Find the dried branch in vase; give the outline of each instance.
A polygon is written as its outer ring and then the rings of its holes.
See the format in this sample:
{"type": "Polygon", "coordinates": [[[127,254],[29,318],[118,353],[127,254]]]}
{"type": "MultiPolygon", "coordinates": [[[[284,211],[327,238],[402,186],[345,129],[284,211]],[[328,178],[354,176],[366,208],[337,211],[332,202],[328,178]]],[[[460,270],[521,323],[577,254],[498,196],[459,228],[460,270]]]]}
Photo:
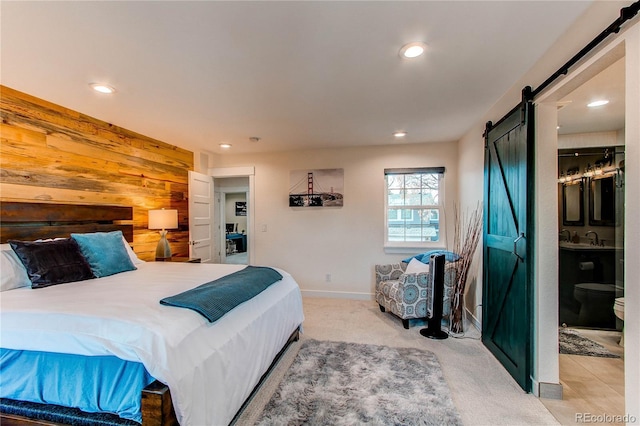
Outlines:
{"type": "Polygon", "coordinates": [[[468,215],[461,213],[456,205],[454,205],[455,229],[453,251],[459,255],[460,259],[453,264],[456,273],[456,277],[453,287],[453,296],[451,300],[451,310],[450,331],[454,333],[463,333],[463,323],[464,295],[471,263],[482,232],[482,204],[479,202],[474,210],[468,215]]]}

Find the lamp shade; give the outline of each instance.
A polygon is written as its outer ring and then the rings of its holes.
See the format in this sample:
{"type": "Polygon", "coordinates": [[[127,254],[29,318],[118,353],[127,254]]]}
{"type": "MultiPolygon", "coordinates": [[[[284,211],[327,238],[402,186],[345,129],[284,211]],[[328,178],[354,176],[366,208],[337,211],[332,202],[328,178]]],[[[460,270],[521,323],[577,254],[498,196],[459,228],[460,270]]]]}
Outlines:
{"type": "Polygon", "coordinates": [[[178,214],[176,209],[160,209],[156,210],[149,210],[148,225],[149,229],[174,229],[178,228],[178,214]]]}

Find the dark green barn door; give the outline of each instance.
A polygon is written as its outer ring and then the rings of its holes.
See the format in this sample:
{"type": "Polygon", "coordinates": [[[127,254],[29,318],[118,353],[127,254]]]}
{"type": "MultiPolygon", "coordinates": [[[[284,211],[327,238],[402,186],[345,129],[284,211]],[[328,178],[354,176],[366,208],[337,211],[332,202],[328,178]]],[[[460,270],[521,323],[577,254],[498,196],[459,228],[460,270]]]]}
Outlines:
{"type": "Polygon", "coordinates": [[[531,259],[532,236],[533,162],[533,107],[529,99],[530,88],[523,90],[523,101],[521,106],[515,109],[494,126],[488,123],[485,135],[485,162],[484,227],[483,250],[484,255],[482,325],[482,341],[504,366],[525,391],[531,391],[532,322],[531,259]]]}

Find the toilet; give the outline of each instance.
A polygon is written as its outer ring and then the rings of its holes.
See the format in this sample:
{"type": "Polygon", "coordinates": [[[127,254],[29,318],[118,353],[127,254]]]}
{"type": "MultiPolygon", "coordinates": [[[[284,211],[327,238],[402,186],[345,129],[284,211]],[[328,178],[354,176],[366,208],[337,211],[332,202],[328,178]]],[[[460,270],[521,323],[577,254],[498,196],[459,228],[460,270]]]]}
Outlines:
{"type": "Polygon", "coordinates": [[[574,291],[574,297],[580,304],[580,310],[578,316],[578,325],[602,328],[615,328],[615,316],[611,308],[614,304],[616,292],[615,284],[587,283],[575,284],[574,291]]]}
{"type": "MultiPolygon", "coordinates": [[[[620,321],[624,321],[624,297],[616,297],[614,303],[613,310],[615,315],[620,321]]],[[[620,346],[624,346],[624,330],[622,326],[622,335],[619,344],[620,346]]]]}

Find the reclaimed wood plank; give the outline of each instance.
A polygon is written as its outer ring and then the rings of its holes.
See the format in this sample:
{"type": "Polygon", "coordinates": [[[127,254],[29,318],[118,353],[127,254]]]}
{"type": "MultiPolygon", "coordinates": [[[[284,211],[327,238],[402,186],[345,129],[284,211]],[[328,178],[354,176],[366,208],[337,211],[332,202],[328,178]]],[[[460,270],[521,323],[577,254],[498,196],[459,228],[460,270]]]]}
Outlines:
{"type": "Polygon", "coordinates": [[[52,173],[48,169],[28,170],[13,169],[13,166],[20,166],[14,163],[12,165],[3,167],[0,171],[0,181],[4,183],[22,185],[36,186],[44,188],[51,188],[90,191],[106,193],[120,194],[125,193],[130,195],[145,196],[150,196],[161,198],[180,199],[184,197],[182,192],[168,192],[163,185],[155,184],[146,186],[143,178],[127,176],[115,182],[109,180],[109,175],[104,175],[98,172],[90,172],[78,170],[75,176],[70,176],[65,172],[59,171],[52,173]]]}
{"type": "Polygon", "coordinates": [[[193,152],[140,134],[100,120],[67,108],[62,107],[20,92],[5,86],[1,86],[0,108],[2,112],[3,120],[13,123],[21,123],[43,129],[50,133],[55,133],[60,129],[62,134],[77,135],[81,138],[103,140],[107,143],[115,143],[120,146],[140,147],[143,154],[165,153],[171,162],[179,162],[192,163],[193,152]]]}
{"type": "Polygon", "coordinates": [[[64,204],[5,202],[0,203],[0,216],[2,220],[2,226],[0,226],[0,242],[4,243],[10,240],[33,240],[47,238],[69,237],[71,233],[104,232],[120,230],[128,241],[133,241],[133,227],[130,223],[133,216],[131,207],[121,206],[73,205],[64,204]]]}
{"type": "Polygon", "coordinates": [[[161,155],[152,155],[148,153],[142,153],[137,149],[130,149],[116,146],[115,148],[111,145],[107,146],[89,141],[63,137],[56,135],[50,135],[46,137],[47,142],[47,146],[63,152],[82,155],[91,158],[101,158],[117,164],[117,170],[120,171],[135,169],[137,172],[128,172],[129,174],[140,175],[140,165],[144,164],[147,177],[153,177],[157,179],[170,181],[174,179],[178,178],[180,183],[185,183],[189,181],[183,177],[185,168],[190,167],[188,163],[172,161],[161,155]]]}
{"type": "Polygon", "coordinates": [[[29,143],[38,146],[42,148],[46,147],[46,133],[42,131],[31,130],[10,125],[4,123],[0,123],[0,133],[3,143],[10,141],[15,141],[24,144],[29,143]]]}
{"type": "Polygon", "coordinates": [[[7,138],[2,138],[2,157],[0,161],[3,167],[10,167],[64,175],[68,175],[73,172],[79,174],[90,173],[104,179],[130,180],[130,184],[139,185],[143,182],[150,186],[160,189],[165,187],[167,182],[173,184],[188,185],[188,178],[184,170],[152,163],[152,166],[147,168],[139,158],[93,150],[93,155],[89,155],[80,149],[68,151],[59,150],[54,147],[7,138]]]}
{"type": "Polygon", "coordinates": [[[4,202],[0,204],[0,214],[3,224],[9,222],[41,222],[45,221],[54,222],[91,221],[102,221],[131,220],[133,217],[132,208],[127,206],[120,206],[114,205],[108,206],[55,204],[49,203],[28,203],[4,202]]]}
{"type": "MultiPolygon", "coordinates": [[[[49,135],[59,136],[63,135],[72,139],[84,141],[107,151],[121,152],[133,156],[167,165],[177,167],[185,167],[193,163],[193,153],[158,141],[143,141],[137,144],[143,148],[132,147],[132,140],[143,140],[141,135],[127,136],[123,135],[117,136],[113,130],[127,132],[116,126],[112,126],[107,130],[85,122],[80,125],[73,125],[70,120],[62,124],[50,120],[59,121],[58,117],[54,117],[47,114],[31,114],[27,115],[29,111],[19,113],[3,109],[0,114],[4,123],[35,130],[40,130],[49,135]]],[[[0,106],[5,107],[6,103],[0,101],[0,106]]]]}

